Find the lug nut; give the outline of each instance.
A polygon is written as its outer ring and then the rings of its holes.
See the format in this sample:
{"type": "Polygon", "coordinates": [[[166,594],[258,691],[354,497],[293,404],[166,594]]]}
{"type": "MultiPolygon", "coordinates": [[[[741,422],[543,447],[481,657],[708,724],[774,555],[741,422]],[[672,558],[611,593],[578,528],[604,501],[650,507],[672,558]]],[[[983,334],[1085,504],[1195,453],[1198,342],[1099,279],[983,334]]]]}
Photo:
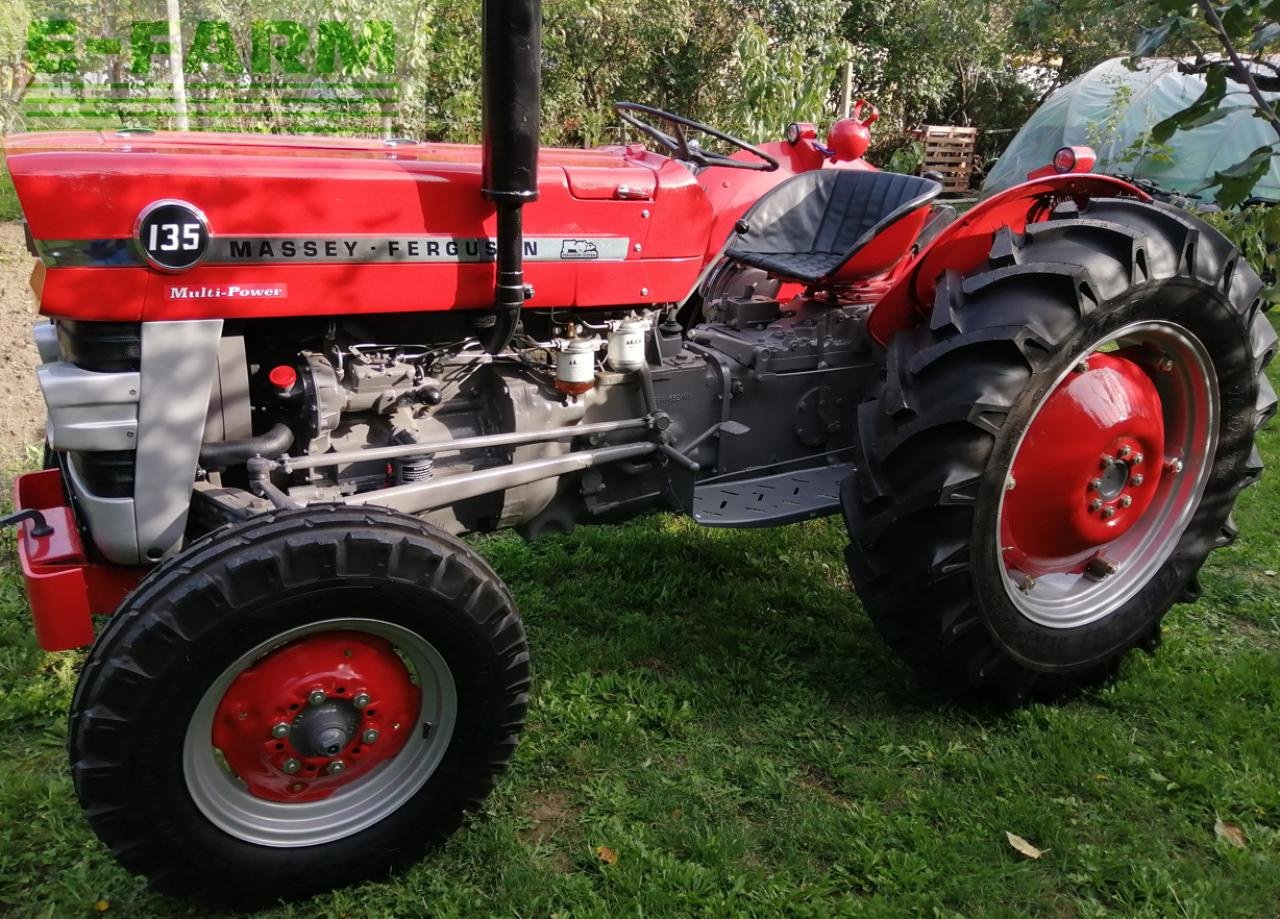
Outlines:
{"type": "Polygon", "coordinates": [[[317,689],[311,692],[308,697],[309,704],[313,706],[318,706],[322,704],[326,701],[327,697],[326,693],[322,690],[317,689]]]}
{"type": "Polygon", "coordinates": [[[377,729],[370,728],[364,731],[362,735],[362,741],[366,744],[372,744],[376,742],[379,736],[379,733],[377,729]]]}
{"type": "Polygon", "coordinates": [[[1085,570],[1085,574],[1092,579],[1096,580],[1100,580],[1116,573],[1118,569],[1117,564],[1104,558],[1096,557],[1087,563],[1085,570]]]}
{"type": "Polygon", "coordinates": [[[1134,474],[1130,479],[1130,484],[1134,486],[1139,486],[1143,484],[1144,478],[1141,474],[1134,474]]]}
{"type": "Polygon", "coordinates": [[[1107,507],[1102,510],[1101,516],[1105,519],[1110,519],[1115,515],[1116,511],[1114,507],[1107,507]]]}
{"type": "Polygon", "coordinates": [[[295,774],[300,770],[301,764],[299,760],[290,758],[285,761],[282,766],[282,770],[287,774],[295,774]]]}
{"type": "Polygon", "coordinates": [[[355,696],[352,700],[353,705],[358,709],[362,709],[366,707],[370,704],[371,700],[370,696],[366,693],[362,692],[355,696]]]}
{"type": "Polygon", "coordinates": [[[1093,478],[1089,483],[1089,489],[1095,491],[1100,491],[1103,484],[1101,478],[1093,478]]]}
{"type": "Polygon", "coordinates": [[[1179,459],[1171,459],[1166,462],[1165,467],[1166,471],[1173,475],[1177,475],[1183,470],[1184,466],[1183,462],[1179,459]]]}
{"type": "Polygon", "coordinates": [[[1171,372],[1174,368],[1174,362],[1172,358],[1168,356],[1164,356],[1156,364],[1157,369],[1162,372],[1171,372]]]}
{"type": "Polygon", "coordinates": [[[1135,465],[1143,463],[1145,458],[1143,453],[1139,452],[1134,455],[1131,460],[1131,464],[1135,465]]]}
{"type": "Polygon", "coordinates": [[[1102,500],[1094,498],[1088,505],[1090,511],[1095,512],[1101,509],[1102,505],[1102,500]]]}
{"type": "Polygon", "coordinates": [[[1077,373],[1083,373],[1089,371],[1089,364],[1088,360],[1081,360],[1075,365],[1074,370],[1077,373]]]}
{"type": "Polygon", "coordinates": [[[271,731],[272,738],[283,739],[289,734],[290,726],[286,723],[279,723],[274,725],[271,731]]]}
{"type": "Polygon", "coordinates": [[[1118,451],[1118,456],[1121,458],[1127,458],[1131,455],[1132,451],[1131,447],[1127,445],[1122,445],[1118,451]]]}
{"type": "Polygon", "coordinates": [[[1128,495],[1124,495],[1120,497],[1119,502],[1122,507],[1127,508],[1131,506],[1133,502],[1132,497],[1128,495]]]}
{"type": "Polygon", "coordinates": [[[332,775],[337,775],[344,771],[346,765],[340,760],[335,760],[330,762],[327,768],[327,772],[332,775]]]}
{"type": "Polygon", "coordinates": [[[1018,586],[1019,590],[1023,592],[1030,592],[1036,585],[1036,581],[1034,577],[1028,575],[1023,577],[1018,586]]]}

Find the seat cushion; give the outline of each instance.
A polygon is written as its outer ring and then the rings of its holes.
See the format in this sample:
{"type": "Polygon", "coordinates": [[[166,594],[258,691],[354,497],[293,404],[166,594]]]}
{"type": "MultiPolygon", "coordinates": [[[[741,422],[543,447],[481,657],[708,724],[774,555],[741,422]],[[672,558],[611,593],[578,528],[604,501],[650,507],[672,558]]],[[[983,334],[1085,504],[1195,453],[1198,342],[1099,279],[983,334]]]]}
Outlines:
{"type": "Polygon", "coordinates": [[[921,177],[882,172],[845,170],[817,170],[792,177],[762,197],[743,218],[745,229],[733,241],[725,254],[738,261],[786,277],[814,283],[831,277],[879,232],[908,214],[928,205],[942,189],[939,183],[921,177]]]}

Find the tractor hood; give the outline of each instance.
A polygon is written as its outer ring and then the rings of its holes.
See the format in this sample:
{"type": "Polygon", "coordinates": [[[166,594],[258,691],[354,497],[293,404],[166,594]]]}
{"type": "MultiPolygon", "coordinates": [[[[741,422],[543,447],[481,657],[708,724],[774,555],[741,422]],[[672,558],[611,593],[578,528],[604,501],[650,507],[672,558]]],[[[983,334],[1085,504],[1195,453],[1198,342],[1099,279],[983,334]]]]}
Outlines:
{"type": "MultiPolygon", "coordinates": [[[[52,132],[12,135],[4,140],[5,158],[44,267],[43,312],[89,319],[190,318],[195,315],[247,315],[478,308],[492,306],[494,207],[482,195],[479,146],[324,137],[194,133],[52,132]],[[138,238],[142,213],[159,201],[180,201],[204,219],[210,245],[196,266],[175,275],[150,265],[138,238]],[[227,285],[286,290],[275,302],[224,302],[227,285]]],[[[681,299],[697,277],[710,228],[710,207],[694,176],[680,164],[638,146],[544,150],[539,157],[539,198],[525,214],[527,275],[537,294],[529,306],[582,306],[650,303],[681,299]]]]}

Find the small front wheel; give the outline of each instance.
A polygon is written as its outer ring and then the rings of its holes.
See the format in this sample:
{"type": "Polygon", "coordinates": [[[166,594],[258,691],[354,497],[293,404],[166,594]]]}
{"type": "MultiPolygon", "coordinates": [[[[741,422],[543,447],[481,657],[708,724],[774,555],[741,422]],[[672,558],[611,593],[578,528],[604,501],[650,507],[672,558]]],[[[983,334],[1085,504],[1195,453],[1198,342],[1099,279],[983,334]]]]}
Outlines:
{"type": "Polygon", "coordinates": [[[465,812],[479,805],[511,758],[524,717],[530,674],[524,632],[510,595],[492,570],[464,544],[414,519],[373,508],[313,508],[270,515],[213,534],[158,568],[108,625],[90,653],[73,704],[70,750],[76,790],[95,830],[129,870],[146,875],[160,891],[218,901],[262,902],[299,896],[384,873],[456,830],[465,812]]]}

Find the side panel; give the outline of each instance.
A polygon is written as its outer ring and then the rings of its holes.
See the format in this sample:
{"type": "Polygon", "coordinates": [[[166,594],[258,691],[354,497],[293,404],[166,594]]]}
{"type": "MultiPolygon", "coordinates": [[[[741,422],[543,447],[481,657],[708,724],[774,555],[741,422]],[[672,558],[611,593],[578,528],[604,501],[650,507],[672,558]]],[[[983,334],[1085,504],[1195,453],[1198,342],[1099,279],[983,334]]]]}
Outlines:
{"type": "Polygon", "coordinates": [[[929,314],[937,280],[943,272],[953,270],[966,273],[982,265],[987,258],[996,232],[1005,227],[1021,233],[1029,223],[1045,219],[1056,204],[1066,200],[1081,202],[1092,197],[1132,197],[1149,202],[1150,197],[1128,183],[1110,176],[1086,174],[1064,174],[1023,183],[977,205],[948,227],[917,255],[913,263],[877,304],[869,320],[869,330],[875,341],[884,346],[896,331],[910,327],[929,314]]]}
{"type": "Polygon", "coordinates": [[[213,381],[217,375],[222,321],[216,320],[142,324],[141,390],[138,411],[138,443],[135,473],[135,513],[140,561],[155,561],[179,547],[186,522],[213,381]]]}
{"type": "Polygon", "coordinates": [[[69,362],[56,360],[37,366],[36,375],[48,412],[46,436],[51,448],[58,451],[111,450],[118,451],[135,449],[139,377],[135,372],[102,373],[80,368],[69,362]]]}

